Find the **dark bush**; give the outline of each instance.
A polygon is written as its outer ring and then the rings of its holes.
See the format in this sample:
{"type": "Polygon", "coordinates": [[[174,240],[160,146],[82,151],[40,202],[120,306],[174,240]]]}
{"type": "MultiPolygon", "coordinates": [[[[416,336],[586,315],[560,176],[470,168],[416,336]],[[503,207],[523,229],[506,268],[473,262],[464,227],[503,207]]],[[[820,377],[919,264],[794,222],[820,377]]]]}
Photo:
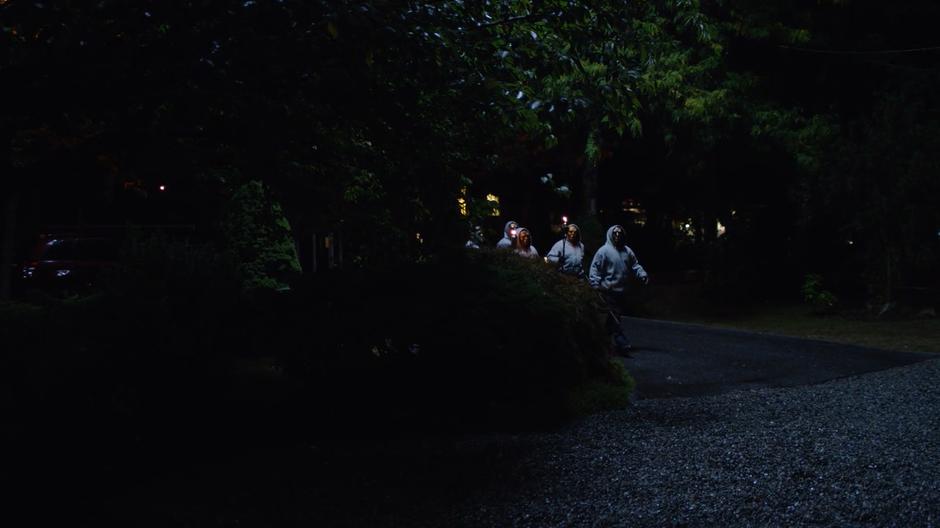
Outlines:
{"type": "Polygon", "coordinates": [[[320,388],[321,401],[336,398],[367,409],[383,408],[383,415],[402,413],[435,425],[528,427],[563,418],[578,393],[594,381],[616,386],[623,396],[617,403],[624,404],[629,384],[609,360],[607,336],[603,328],[597,296],[583,283],[560,275],[540,261],[524,260],[505,252],[483,250],[454,256],[437,262],[357,276],[346,274],[323,277],[292,292],[293,301],[307,304],[307,309],[291,308],[291,314],[307,314],[309,346],[295,347],[295,371],[304,372],[320,388]]]}
{"type": "Polygon", "coordinates": [[[239,288],[226,258],[205,246],[151,240],[131,250],[105,293],[81,299],[49,301],[45,306],[10,305],[0,312],[0,333],[9,347],[2,358],[12,416],[22,423],[43,422],[30,433],[53,441],[69,431],[72,446],[126,449],[135,443],[285,442],[318,436],[340,436],[411,428],[445,430],[517,429],[545,426],[575,414],[625,404],[632,381],[610,359],[597,296],[582,283],[556,274],[550,267],[501,252],[481,251],[444,258],[435,262],[376,272],[340,272],[318,275],[286,292],[262,290],[247,295],[239,288]]]}

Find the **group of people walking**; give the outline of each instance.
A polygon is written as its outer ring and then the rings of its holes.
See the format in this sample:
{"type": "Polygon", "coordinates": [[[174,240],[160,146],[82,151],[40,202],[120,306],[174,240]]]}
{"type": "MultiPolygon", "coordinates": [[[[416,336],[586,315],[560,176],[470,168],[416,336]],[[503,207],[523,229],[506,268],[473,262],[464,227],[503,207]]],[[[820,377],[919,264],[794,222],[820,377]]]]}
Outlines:
{"type": "MultiPolygon", "coordinates": [[[[621,354],[627,354],[632,347],[620,327],[620,317],[625,308],[625,292],[629,280],[636,280],[645,285],[649,281],[648,276],[632,249],[626,245],[625,229],[619,225],[609,226],[606,235],[606,242],[595,252],[586,275],[584,268],[585,247],[581,240],[580,228],[575,224],[569,223],[564,226],[564,237],[553,245],[545,257],[546,262],[556,265],[560,273],[587,280],[591,287],[601,294],[610,312],[607,323],[616,347],[621,354]]],[[[509,249],[521,256],[529,258],[538,258],[539,254],[533,244],[530,231],[513,220],[505,224],[503,238],[498,241],[496,248],[509,249]]]]}

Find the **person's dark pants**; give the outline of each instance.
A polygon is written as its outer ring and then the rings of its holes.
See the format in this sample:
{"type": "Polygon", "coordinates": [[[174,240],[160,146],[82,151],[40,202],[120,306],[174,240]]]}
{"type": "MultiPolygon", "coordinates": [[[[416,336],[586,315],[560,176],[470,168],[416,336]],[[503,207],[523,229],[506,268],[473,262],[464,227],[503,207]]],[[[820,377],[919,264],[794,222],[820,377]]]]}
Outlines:
{"type": "Polygon", "coordinates": [[[605,291],[601,291],[601,295],[605,302],[607,310],[606,318],[606,325],[608,332],[611,336],[616,352],[623,353],[629,351],[631,345],[623,331],[620,318],[625,312],[625,304],[626,298],[624,292],[605,291]]]}

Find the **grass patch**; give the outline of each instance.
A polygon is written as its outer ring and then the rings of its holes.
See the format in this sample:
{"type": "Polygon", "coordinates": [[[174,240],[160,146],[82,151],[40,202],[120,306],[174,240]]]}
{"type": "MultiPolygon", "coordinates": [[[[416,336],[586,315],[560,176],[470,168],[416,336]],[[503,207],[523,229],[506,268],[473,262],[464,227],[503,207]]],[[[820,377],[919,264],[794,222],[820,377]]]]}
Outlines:
{"type": "Polygon", "coordinates": [[[940,318],[915,318],[884,320],[874,319],[852,314],[815,315],[807,305],[793,304],[761,304],[739,311],[724,309],[707,315],[698,310],[660,309],[652,316],[671,320],[701,324],[723,328],[727,328],[813,339],[865,346],[890,350],[940,353],[940,318]]]}

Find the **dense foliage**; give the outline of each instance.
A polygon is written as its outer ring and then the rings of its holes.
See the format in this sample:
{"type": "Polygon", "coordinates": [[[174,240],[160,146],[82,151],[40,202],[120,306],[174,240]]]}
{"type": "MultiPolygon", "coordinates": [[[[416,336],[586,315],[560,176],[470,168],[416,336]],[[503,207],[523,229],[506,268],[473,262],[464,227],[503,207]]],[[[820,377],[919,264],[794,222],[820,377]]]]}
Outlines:
{"type": "Polygon", "coordinates": [[[248,296],[237,295],[238,270],[189,243],[155,240],[137,243],[128,264],[114,275],[110,292],[91,298],[47,302],[41,306],[3,304],[0,313],[0,337],[9,345],[1,358],[8,397],[3,410],[14,423],[33,424],[28,433],[14,435],[17,442],[53,441],[72,428],[81,428],[82,435],[69,434],[71,446],[108,457],[161,442],[201,442],[312,441],[422,427],[457,431],[534,428],[577,414],[625,404],[633,382],[608,355],[608,342],[596,296],[580,282],[560,277],[548,266],[499,253],[484,252],[368,276],[332,274],[283,294],[261,289],[248,296]],[[180,261],[197,253],[203,258],[180,261]]]}
{"type": "Polygon", "coordinates": [[[641,133],[638,110],[645,99],[685,100],[700,61],[714,60],[714,51],[684,45],[707,40],[710,31],[694,2],[637,2],[622,6],[578,2],[406,3],[364,2],[188,2],[173,6],[101,2],[88,6],[4,2],[5,77],[13,79],[2,118],[12,146],[6,161],[25,175],[56,173],[77,163],[85,168],[81,177],[56,174],[55,186],[68,179],[81,187],[107,171],[125,180],[163,181],[192,190],[194,185],[237,184],[232,178],[264,179],[275,188],[293,214],[313,222],[346,222],[350,240],[363,240],[362,259],[412,253],[416,229],[430,242],[440,244],[455,234],[455,198],[473,175],[562,142],[572,142],[595,161],[606,138],[641,133]]]}
{"type": "Polygon", "coordinates": [[[601,2],[533,0],[419,2],[233,1],[49,3],[12,0],[0,3],[2,71],[7,95],[0,102],[1,163],[13,180],[4,209],[13,212],[17,195],[30,196],[19,208],[26,231],[58,218],[89,220],[114,201],[114,188],[151,190],[158,181],[173,190],[185,217],[209,225],[219,220],[225,199],[247,181],[265,181],[296,231],[342,230],[350,264],[368,268],[394,261],[415,261],[465,240],[468,227],[486,207],[471,207],[469,220],[459,217],[456,197],[478,198],[486,191],[476,182],[504,179],[525,190],[537,167],[555,173],[554,188],[567,190],[585,219],[605,208],[620,211],[625,198],[638,199],[652,215],[640,240],[671,247],[660,260],[716,269],[727,259],[773,275],[790,268],[796,285],[804,272],[853,270],[877,297],[892,297],[899,286],[931,282],[928,271],[938,257],[936,164],[936,50],[930,25],[938,8],[925,0],[895,6],[868,0],[755,2],[750,0],[601,2]],[[718,220],[737,241],[717,243],[718,220]],[[672,227],[675,219],[690,219],[685,235],[672,227]],[[785,243],[785,266],[776,257],[785,243]]]}
{"type": "Polygon", "coordinates": [[[817,2],[810,8],[801,2],[743,3],[741,10],[752,23],[741,28],[766,28],[770,31],[741,30],[753,50],[736,53],[738,65],[764,80],[768,98],[787,111],[764,115],[763,126],[754,130],[762,137],[779,144],[792,160],[792,169],[785,190],[793,215],[790,243],[794,261],[806,270],[827,272],[830,281],[843,284],[845,293],[875,300],[892,300],[912,289],[939,287],[932,270],[940,260],[940,178],[940,153],[935,144],[940,122],[935,92],[940,78],[937,43],[931,23],[940,12],[934,2],[916,1],[898,5],[864,0],[817,2]]]}
{"type": "Polygon", "coordinates": [[[289,288],[289,282],[300,274],[301,270],[291,229],[279,203],[270,196],[261,182],[253,181],[239,187],[231,197],[221,223],[221,227],[225,241],[224,247],[230,248],[239,267],[243,288],[252,289],[262,288],[277,289],[289,288]]]}

